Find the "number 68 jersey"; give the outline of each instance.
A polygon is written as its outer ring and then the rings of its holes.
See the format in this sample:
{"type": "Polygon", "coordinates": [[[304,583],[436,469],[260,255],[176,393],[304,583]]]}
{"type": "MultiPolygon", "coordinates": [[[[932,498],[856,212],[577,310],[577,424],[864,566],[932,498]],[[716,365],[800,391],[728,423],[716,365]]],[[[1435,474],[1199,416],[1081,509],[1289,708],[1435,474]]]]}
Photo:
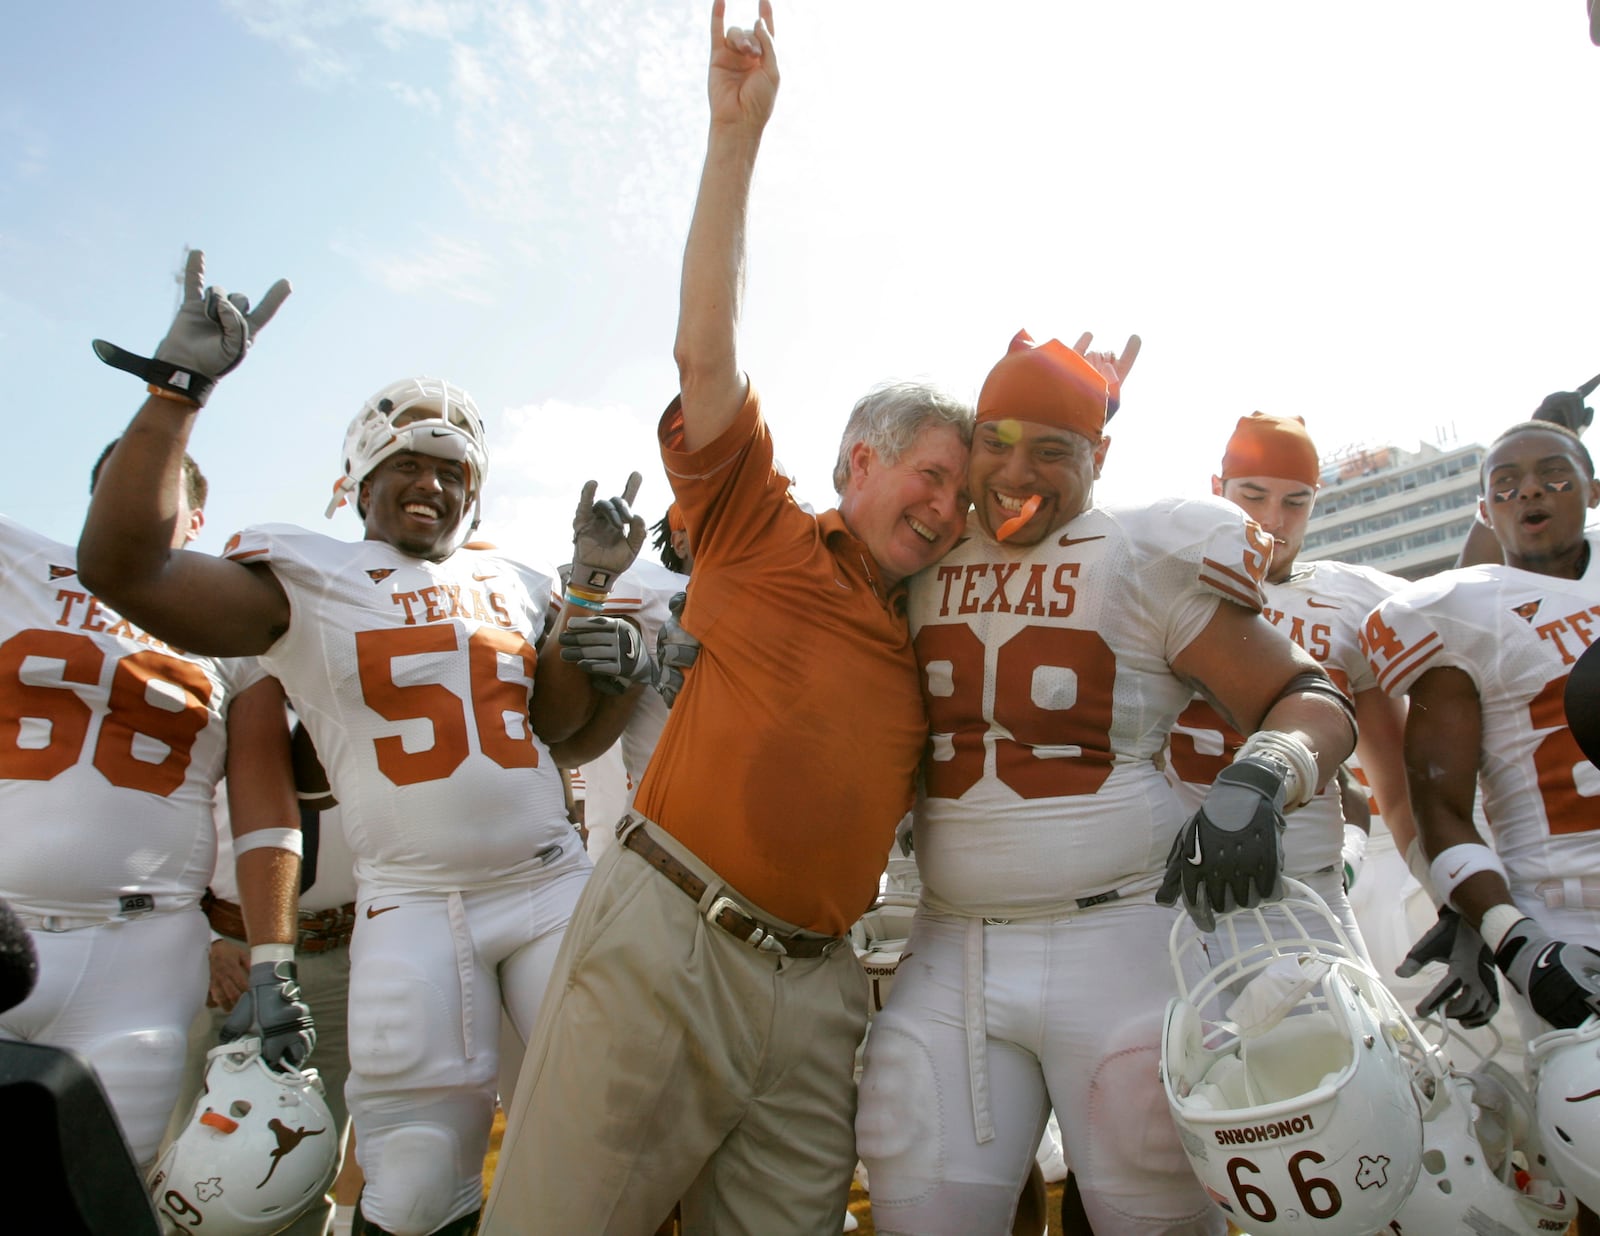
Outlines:
{"type": "Polygon", "coordinates": [[[230,541],[224,556],[246,563],[267,563],[287,594],[292,611],[289,629],[260,659],[280,680],[313,739],[340,805],[363,896],[491,885],[529,875],[551,859],[551,848],[574,843],[559,775],[547,748],[531,731],[528,713],[536,663],[535,645],[545,628],[556,579],[483,550],[459,549],[441,563],[413,557],[382,541],[347,542],[288,526],[248,528],[230,541]]]}
{"type": "Polygon", "coordinates": [[[181,652],[141,631],[86,591],[76,576],[75,551],[0,516],[0,768],[0,895],[22,913],[40,916],[104,916],[196,906],[215,865],[213,797],[226,757],[225,715],[230,698],[265,676],[255,659],[214,659],[181,652]]]}
{"type": "Polygon", "coordinates": [[[1517,891],[1547,879],[1600,874],[1600,773],[1583,755],[1567,726],[1563,699],[1567,677],[1578,656],[1600,633],[1600,533],[1589,531],[1590,559],[1584,577],[1575,581],[1501,565],[1450,570],[1410,586],[1379,604],[1363,627],[1362,645],[1383,691],[1403,695],[1428,670],[1449,666],[1469,674],[1478,692],[1482,713],[1479,783],[1495,847],[1517,891]]]}
{"type": "Polygon", "coordinates": [[[1048,913],[1092,901],[1153,892],[1184,813],[1160,766],[1169,730],[1193,693],[1170,669],[1170,662],[1202,631],[1223,601],[1259,611],[1272,542],[1236,507],[1219,499],[1169,499],[1136,508],[1091,508],[1032,547],[1008,547],[976,532],[912,582],[909,614],[932,732],[915,822],[914,849],[930,901],[965,913],[1001,917],[1048,913]]]}

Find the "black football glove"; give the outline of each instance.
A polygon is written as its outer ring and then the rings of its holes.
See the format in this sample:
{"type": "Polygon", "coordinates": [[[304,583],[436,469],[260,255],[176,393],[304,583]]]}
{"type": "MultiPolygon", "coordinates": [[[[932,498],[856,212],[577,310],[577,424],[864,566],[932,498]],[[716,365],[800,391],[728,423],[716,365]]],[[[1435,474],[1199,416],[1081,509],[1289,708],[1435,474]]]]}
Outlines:
{"type": "Polygon", "coordinates": [[[1573,1028],[1600,1012],[1600,952],[1578,944],[1556,940],[1532,919],[1525,917],[1512,926],[1495,953],[1495,963],[1517,990],[1527,997],[1535,1012],[1557,1029],[1573,1028]]]}
{"type": "Polygon", "coordinates": [[[1533,420],[1546,421],[1562,425],[1578,434],[1582,434],[1593,421],[1594,411],[1585,404],[1586,397],[1600,384],[1600,375],[1578,387],[1576,391],[1555,392],[1546,397],[1532,415],[1533,420]]]}
{"type": "Polygon", "coordinates": [[[262,1059],[272,1068],[299,1068],[305,1063],[315,1045],[316,1035],[310,1008],[301,998],[296,966],[292,959],[273,962],[257,962],[250,967],[247,991],[241,995],[221,1032],[221,1041],[228,1042],[253,1035],[260,1038],[262,1059]]]}
{"type": "Polygon", "coordinates": [[[645,647],[639,630],[626,619],[604,616],[572,617],[559,637],[562,659],[576,664],[593,677],[594,688],[609,694],[621,694],[633,683],[655,684],[657,667],[645,647]]]}
{"type": "Polygon", "coordinates": [[[1187,912],[1203,931],[1215,930],[1216,915],[1281,897],[1283,857],[1282,841],[1285,768],[1274,760],[1246,756],[1221,770],[1199,811],[1182,827],[1169,854],[1165,878],[1157,894],[1158,903],[1173,906],[1181,892],[1187,912]]]}
{"type": "Polygon", "coordinates": [[[1444,962],[1448,972],[1415,1008],[1418,1017],[1429,1017],[1443,1005],[1444,1016],[1472,1029],[1487,1025],[1499,1007],[1499,995],[1493,955],[1476,931],[1469,926],[1451,906],[1445,905],[1440,909],[1438,922],[1417,941],[1396,971],[1398,978],[1412,977],[1430,962],[1444,962]]]}
{"type": "Polygon", "coordinates": [[[657,679],[656,686],[670,710],[685,683],[684,672],[695,664],[701,649],[699,640],[679,624],[686,601],[686,592],[678,592],[669,601],[669,618],[658,631],[656,647],[657,679]]]}
{"type": "Polygon", "coordinates": [[[104,340],[93,340],[94,352],[104,363],[131,373],[150,384],[192,400],[197,406],[205,403],[217,379],[234,369],[292,289],[285,279],[273,284],[252,312],[248,298],[239,293],[228,294],[220,287],[204,287],[204,256],[202,250],[190,250],[186,266],[183,299],[171,327],[150,358],[140,357],[104,340]]]}

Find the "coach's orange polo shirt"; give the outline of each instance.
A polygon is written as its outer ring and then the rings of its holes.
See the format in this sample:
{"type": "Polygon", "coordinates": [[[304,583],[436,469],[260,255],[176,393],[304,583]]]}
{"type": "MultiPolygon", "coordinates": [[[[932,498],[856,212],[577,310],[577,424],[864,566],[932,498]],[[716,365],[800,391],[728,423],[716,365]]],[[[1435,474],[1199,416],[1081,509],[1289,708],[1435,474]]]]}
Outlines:
{"type": "Polygon", "coordinates": [[[836,509],[815,517],[801,509],[775,464],[772,444],[753,386],[735,421],[719,438],[697,451],[684,451],[680,403],[669,405],[658,428],[663,460],[692,539],[694,563],[684,624],[703,643],[637,794],[637,805],[758,906],[799,925],[831,935],[843,934],[873,900],[896,824],[912,804],[915,774],[927,739],[927,724],[906,617],[903,586],[885,591],[864,544],[848,530],[836,509]]]}

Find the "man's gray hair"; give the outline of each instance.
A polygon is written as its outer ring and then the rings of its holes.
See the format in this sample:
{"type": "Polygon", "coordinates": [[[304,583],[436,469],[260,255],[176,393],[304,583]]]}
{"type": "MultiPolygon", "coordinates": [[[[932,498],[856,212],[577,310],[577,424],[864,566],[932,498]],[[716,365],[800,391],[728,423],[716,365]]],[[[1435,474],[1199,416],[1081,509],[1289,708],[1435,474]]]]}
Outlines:
{"type": "Polygon", "coordinates": [[[900,458],[924,429],[935,425],[950,425],[958,430],[965,445],[971,445],[975,414],[970,404],[929,384],[914,382],[893,382],[877,386],[860,399],[852,410],[842,438],[833,476],[836,492],[843,496],[850,474],[850,453],[857,442],[865,442],[882,460],[892,463],[900,458]]]}

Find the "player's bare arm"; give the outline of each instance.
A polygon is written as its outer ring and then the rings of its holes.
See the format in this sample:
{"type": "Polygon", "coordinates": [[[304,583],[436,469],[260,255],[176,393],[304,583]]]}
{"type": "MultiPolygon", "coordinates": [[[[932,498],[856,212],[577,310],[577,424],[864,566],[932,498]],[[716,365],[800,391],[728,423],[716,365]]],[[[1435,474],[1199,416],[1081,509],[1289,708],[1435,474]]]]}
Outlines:
{"type": "Polygon", "coordinates": [[[736,340],[745,262],[745,228],[750,187],[762,133],[772,112],[780,77],[773,40],[773,12],[769,0],[761,0],[758,19],[753,29],[724,28],[725,3],[716,0],[712,10],[709,78],[710,123],[706,159],[686,246],[680,293],[680,315],[674,353],[679,372],[686,446],[690,451],[716,438],[733,420],[744,400],[748,383],[737,361],[736,340]]]}
{"type": "Polygon", "coordinates": [[[172,549],[170,532],[177,517],[175,497],[195,409],[152,396],[141,408],[102,469],[79,542],[79,574],[85,585],[141,628],[178,647],[205,655],[234,656],[261,654],[288,628],[288,600],[270,571],[200,553],[172,549]]]}
{"type": "MultiPolygon", "coordinates": [[[[1472,679],[1465,671],[1452,667],[1428,669],[1412,686],[1404,740],[1405,770],[1417,833],[1424,855],[1431,860],[1453,846],[1482,844],[1471,815],[1477,784],[1481,734],[1481,701],[1472,679]]],[[[1504,879],[1495,871],[1479,871],[1448,893],[1448,899],[1475,929],[1490,906],[1512,900],[1504,879]]]]}
{"type": "Polygon", "coordinates": [[[234,840],[240,901],[249,945],[273,943],[293,945],[297,938],[301,857],[294,840],[300,834],[300,819],[293,777],[285,696],[279,680],[268,676],[235,697],[229,707],[226,776],[230,823],[234,840]]]}
{"type": "Polygon", "coordinates": [[[1354,701],[1359,732],[1356,754],[1378,804],[1379,811],[1400,852],[1404,854],[1416,835],[1402,756],[1405,728],[1406,704],[1404,700],[1388,697],[1379,687],[1356,693],[1354,701]]]}
{"type": "Polygon", "coordinates": [[[1186,680],[1196,683],[1220,706],[1241,734],[1265,729],[1290,734],[1316,754],[1317,785],[1304,788],[1308,796],[1323,787],[1353,750],[1355,735],[1347,712],[1330,696],[1315,692],[1282,693],[1297,675],[1308,672],[1323,675],[1318,663],[1259,615],[1224,602],[1201,633],[1172,661],[1172,669],[1186,680]]]}

